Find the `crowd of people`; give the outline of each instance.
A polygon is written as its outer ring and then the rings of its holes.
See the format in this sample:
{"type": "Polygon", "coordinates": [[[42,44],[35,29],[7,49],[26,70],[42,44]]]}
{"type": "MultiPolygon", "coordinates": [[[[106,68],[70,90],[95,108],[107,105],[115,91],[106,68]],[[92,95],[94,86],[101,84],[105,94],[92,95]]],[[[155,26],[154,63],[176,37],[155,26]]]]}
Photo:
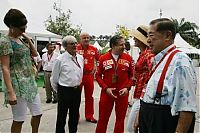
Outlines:
{"type": "Polygon", "coordinates": [[[5,97],[5,105],[11,104],[13,120],[11,128],[11,133],[20,133],[26,117],[27,107],[32,114],[31,125],[33,133],[38,133],[40,122],[42,115],[41,103],[36,82],[37,74],[33,72],[33,65],[32,58],[34,59],[38,70],[43,66],[46,92],[46,103],[57,103],[57,108],[56,133],[65,133],[66,118],[69,114],[68,123],[69,133],[76,133],[78,130],[78,125],[80,117],[79,109],[81,100],[81,95],[82,89],[84,89],[85,99],[85,121],[93,123],[97,123],[96,130],[90,132],[102,133],[106,133],[109,119],[114,106],[116,118],[113,133],[123,133],[126,127],[130,133],[194,133],[195,115],[197,111],[196,91],[197,87],[197,79],[195,71],[190,58],[184,53],[178,50],[174,42],[176,31],[174,24],[170,19],[166,18],[155,19],[150,22],[149,26],[141,25],[136,29],[130,32],[130,34],[135,42],[135,46],[140,49],[139,58],[135,62],[128,52],[130,49],[130,43],[126,42],[122,36],[118,35],[112,36],[110,40],[110,50],[102,56],[94,46],[90,44],[90,35],[84,31],[80,35],[80,43],[73,35],[68,35],[63,38],[62,42],[65,52],[61,54],[54,52],[55,47],[51,42],[46,45],[47,52],[40,57],[29,36],[26,35],[27,21],[26,17],[19,9],[10,9],[6,14],[3,21],[8,28],[8,35],[0,35],[0,59],[3,78],[3,89],[5,97]],[[94,100],[93,95],[94,89],[94,77],[101,88],[98,119],[94,117],[94,100]],[[130,94],[134,101],[128,116],[128,122],[125,126],[125,118],[129,102],[129,96],[130,94]],[[133,94],[129,92],[132,89],[133,94]]]}

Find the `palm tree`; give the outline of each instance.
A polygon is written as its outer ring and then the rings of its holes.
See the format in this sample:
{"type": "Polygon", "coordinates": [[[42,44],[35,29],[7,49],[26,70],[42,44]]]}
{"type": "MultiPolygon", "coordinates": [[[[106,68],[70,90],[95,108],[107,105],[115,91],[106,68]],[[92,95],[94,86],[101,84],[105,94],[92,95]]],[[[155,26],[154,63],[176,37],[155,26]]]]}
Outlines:
{"type": "Polygon", "coordinates": [[[176,32],[179,33],[182,38],[187,42],[192,45],[196,47],[199,47],[200,43],[199,45],[200,40],[199,42],[200,39],[198,33],[196,31],[200,28],[194,23],[192,23],[188,21],[185,21],[185,18],[182,18],[179,23],[177,19],[173,19],[172,17],[172,20],[174,23],[176,27],[176,32]]]}

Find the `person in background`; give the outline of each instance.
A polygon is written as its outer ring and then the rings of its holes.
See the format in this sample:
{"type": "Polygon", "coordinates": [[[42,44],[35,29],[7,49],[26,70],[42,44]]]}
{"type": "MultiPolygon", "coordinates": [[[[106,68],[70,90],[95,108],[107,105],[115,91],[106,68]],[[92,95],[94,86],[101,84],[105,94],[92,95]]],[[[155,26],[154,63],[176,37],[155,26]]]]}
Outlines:
{"type": "Polygon", "coordinates": [[[57,95],[55,91],[53,89],[50,82],[51,73],[52,71],[53,63],[55,60],[60,54],[56,52],[54,52],[55,48],[55,47],[52,43],[48,43],[46,46],[47,52],[42,55],[42,64],[44,72],[44,79],[46,94],[46,103],[51,103],[53,99],[53,103],[57,103],[57,95]]]}
{"type": "Polygon", "coordinates": [[[37,78],[35,79],[39,79],[39,78],[38,74],[41,68],[42,64],[42,60],[38,52],[37,51],[38,56],[34,57],[32,57],[36,66],[37,70],[37,73],[35,77],[37,78]]]}
{"type": "Polygon", "coordinates": [[[130,42],[128,41],[125,42],[125,47],[124,52],[128,54],[131,54],[129,53],[130,51],[130,47],[131,49],[130,44],[130,42]]]}
{"type": "Polygon", "coordinates": [[[127,125],[129,133],[134,133],[132,132],[138,133],[138,128],[139,124],[138,122],[139,118],[140,101],[140,97],[142,93],[142,91],[145,85],[148,81],[149,79],[149,75],[152,68],[152,65],[154,56],[151,52],[149,45],[147,42],[147,36],[148,26],[142,25],[140,25],[137,29],[132,31],[131,34],[132,37],[135,42],[135,47],[138,47],[140,50],[139,57],[135,65],[135,70],[134,75],[135,79],[136,79],[134,92],[132,96],[130,96],[134,98],[134,103],[129,114],[127,125]]]}
{"type": "Polygon", "coordinates": [[[5,96],[5,104],[10,104],[11,106],[13,118],[11,129],[11,133],[20,133],[27,114],[27,108],[29,108],[32,116],[31,121],[32,133],[38,133],[40,121],[42,114],[40,97],[38,91],[37,85],[35,80],[35,76],[32,72],[32,67],[31,56],[37,56],[37,52],[33,44],[29,38],[26,34],[25,31],[27,27],[27,21],[26,17],[20,10],[16,9],[10,9],[6,14],[4,18],[4,22],[9,29],[7,34],[5,37],[4,35],[0,37],[0,58],[2,67],[3,79],[3,88],[5,96]],[[28,44],[24,43],[21,38],[27,39],[28,44]]]}
{"type": "Polygon", "coordinates": [[[124,38],[118,35],[114,35],[110,40],[110,46],[111,50],[110,50],[105,54],[101,56],[98,63],[96,75],[96,79],[101,88],[102,88],[100,97],[99,106],[99,118],[96,129],[96,133],[106,133],[108,121],[112,111],[114,105],[115,103],[115,110],[116,118],[114,130],[114,133],[123,133],[124,131],[124,122],[127,110],[128,104],[128,96],[129,90],[132,85],[133,81],[133,73],[134,69],[132,61],[132,57],[128,54],[124,53],[125,46],[125,42],[124,38]]]}
{"type": "Polygon", "coordinates": [[[63,38],[62,43],[63,47],[65,48],[65,52],[56,59],[55,60],[54,65],[52,70],[51,83],[54,90],[57,91],[58,97],[57,117],[56,128],[56,133],[65,133],[65,129],[66,119],[69,109],[69,119],[68,123],[69,133],[75,133],[77,132],[77,128],[79,117],[79,110],[81,99],[81,94],[80,85],[82,81],[84,60],[82,56],[76,53],[77,40],[72,36],[67,36],[63,38]]]}
{"type": "Polygon", "coordinates": [[[90,44],[89,45],[90,38],[89,34],[85,32],[84,32],[80,34],[80,44],[77,45],[77,52],[81,55],[83,55],[84,59],[84,64],[83,79],[81,85],[81,90],[83,86],[84,87],[85,99],[85,117],[86,121],[94,123],[97,123],[97,121],[94,117],[94,101],[93,97],[94,85],[94,74],[96,70],[95,62],[95,58],[97,62],[100,56],[100,55],[96,47],[95,47],[90,44]]]}
{"type": "MultiPolygon", "coordinates": [[[[131,49],[130,42],[129,41],[125,41],[125,47],[124,52],[130,55],[131,55],[130,50],[131,49]]],[[[128,102],[128,106],[131,107],[132,107],[132,103],[133,103],[132,99],[132,95],[133,91],[130,87],[128,102]]],[[[134,59],[133,62],[134,64],[134,59]]],[[[133,85],[134,85],[134,84],[133,83],[133,85]]]]}
{"type": "Polygon", "coordinates": [[[161,18],[150,21],[150,27],[148,31],[148,36],[147,41],[152,51],[155,55],[152,72],[150,74],[150,78],[147,84],[143,99],[142,98],[141,103],[139,117],[139,132],[144,133],[150,132],[155,133],[172,133],[176,132],[181,133],[194,133],[195,115],[197,111],[196,91],[197,87],[197,79],[194,67],[193,67],[191,59],[184,53],[178,50],[177,49],[174,43],[174,39],[176,34],[175,25],[170,19],[166,18],[161,18]]]}

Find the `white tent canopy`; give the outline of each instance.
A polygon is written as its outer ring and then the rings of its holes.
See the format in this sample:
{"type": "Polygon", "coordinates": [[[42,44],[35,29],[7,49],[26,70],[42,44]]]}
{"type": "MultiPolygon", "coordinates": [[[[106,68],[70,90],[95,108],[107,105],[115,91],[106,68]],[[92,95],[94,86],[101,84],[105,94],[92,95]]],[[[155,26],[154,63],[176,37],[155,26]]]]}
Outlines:
{"type": "Polygon", "coordinates": [[[93,46],[97,48],[98,50],[102,50],[103,49],[99,44],[96,40],[93,46]]]}
{"type": "Polygon", "coordinates": [[[182,52],[189,53],[200,54],[200,49],[198,49],[190,45],[184,40],[182,38],[178,32],[175,38],[174,42],[179,50],[184,51],[182,52]]]}
{"type": "MultiPolygon", "coordinates": [[[[61,41],[61,38],[63,38],[59,35],[57,35],[46,30],[44,24],[40,24],[37,22],[35,22],[34,16],[26,16],[28,20],[27,28],[26,33],[33,39],[36,44],[38,40],[39,41],[50,41],[48,42],[55,41],[61,41]]],[[[4,17],[7,11],[11,8],[13,8],[13,7],[9,2],[8,0],[1,0],[0,9],[0,33],[6,34],[8,32],[8,28],[6,26],[3,22],[4,17]]]]}

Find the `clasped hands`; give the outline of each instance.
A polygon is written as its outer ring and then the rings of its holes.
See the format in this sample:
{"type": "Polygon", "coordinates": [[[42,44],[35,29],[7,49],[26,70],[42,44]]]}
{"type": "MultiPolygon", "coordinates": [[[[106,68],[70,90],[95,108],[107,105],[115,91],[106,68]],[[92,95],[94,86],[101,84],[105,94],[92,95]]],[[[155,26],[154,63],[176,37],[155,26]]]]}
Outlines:
{"type": "MultiPolygon", "coordinates": [[[[117,89],[115,88],[107,88],[106,91],[107,94],[114,98],[117,98],[117,96],[113,94],[113,91],[117,89]]],[[[124,88],[120,90],[119,91],[119,96],[124,96],[128,94],[128,88],[124,88]]]]}

